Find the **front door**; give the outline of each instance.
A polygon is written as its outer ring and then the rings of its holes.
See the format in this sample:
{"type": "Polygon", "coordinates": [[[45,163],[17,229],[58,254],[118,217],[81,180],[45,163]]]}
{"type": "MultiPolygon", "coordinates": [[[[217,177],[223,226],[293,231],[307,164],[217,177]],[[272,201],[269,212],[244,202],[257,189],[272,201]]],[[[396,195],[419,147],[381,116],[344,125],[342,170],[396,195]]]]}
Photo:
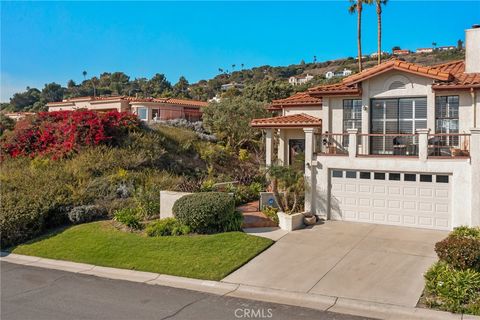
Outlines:
{"type": "Polygon", "coordinates": [[[305,147],[305,139],[290,139],[289,142],[289,165],[293,164],[297,161],[304,161],[305,147]]]}

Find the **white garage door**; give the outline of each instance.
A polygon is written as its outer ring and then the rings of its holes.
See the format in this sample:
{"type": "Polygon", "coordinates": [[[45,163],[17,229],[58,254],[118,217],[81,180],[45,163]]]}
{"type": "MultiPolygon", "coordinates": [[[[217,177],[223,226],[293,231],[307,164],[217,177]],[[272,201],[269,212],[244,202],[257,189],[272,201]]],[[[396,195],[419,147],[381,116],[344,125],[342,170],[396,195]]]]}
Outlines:
{"type": "Polygon", "coordinates": [[[396,225],[434,229],[451,230],[451,198],[450,193],[451,175],[439,174],[361,171],[334,169],[331,172],[331,212],[333,218],[341,218],[342,220],[396,225]]]}

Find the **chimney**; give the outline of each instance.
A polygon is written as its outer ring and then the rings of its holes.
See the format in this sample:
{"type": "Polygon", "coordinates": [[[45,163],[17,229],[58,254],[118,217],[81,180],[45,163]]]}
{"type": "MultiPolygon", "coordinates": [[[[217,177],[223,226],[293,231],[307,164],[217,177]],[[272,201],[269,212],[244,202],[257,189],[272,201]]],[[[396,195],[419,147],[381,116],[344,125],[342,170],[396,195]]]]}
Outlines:
{"type": "Polygon", "coordinates": [[[465,51],[466,49],[465,58],[465,73],[480,73],[480,24],[474,24],[471,29],[466,29],[466,36],[465,51]]]}

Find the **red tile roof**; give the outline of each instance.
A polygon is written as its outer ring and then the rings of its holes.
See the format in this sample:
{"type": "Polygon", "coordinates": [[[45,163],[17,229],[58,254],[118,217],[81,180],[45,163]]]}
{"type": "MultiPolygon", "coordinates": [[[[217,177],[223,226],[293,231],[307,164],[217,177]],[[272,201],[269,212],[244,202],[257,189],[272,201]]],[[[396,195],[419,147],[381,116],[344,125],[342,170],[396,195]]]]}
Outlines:
{"type": "Polygon", "coordinates": [[[255,119],[251,120],[251,126],[258,128],[292,128],[315,127],[321,127],[322,123],[321,119],[303,113],[299,114],[295,114],[286,116],[281,116],[269,118],[255,119]]]}
{"type": "Polygon", "coordinates": [[[127,96],[112,96],[108,97],[80,97],[69,99],[59,102],[51,102],[46,105],[59,105],[67,103],[72,103],[76,101],[88,101],[93,102],[98,101],[119,100],[123,100],[131,102],[140,102],[167,103],[171,104],[198,107],[204,107],[208,105],[208,102],[187,99],[167,98],[138,98],[127,96]]]}
{"type": "Polygon", "coordinates": [[[360,82],[368,79],[377,75],[391,70],[395,70],[402,71],[419,75],[442,81],[447,81],[452,79],[452,76],[449,72],[443,71],[437,68],[423,66],[416,64],[396,59],[392,59],[371,68],[365,70],[359,73],[355,74],[343,79],[343,84],[352,84],[360,82]]]}
{"type": "Polygon", "coordinates": [[[312,95],[319,96],[342,95],[361,95],[361,88],[356,84],[349,85],[342,83],[337,83],[339,84],[325,85],[319,86],[308,89],[308,92],[312,95]]]}
{"type": "Polygon", "coordinates": [[[454,78],[450,81],[438,81],[433,84],[432,88],[436,90],[449,89],[459,89],[480,88],[480,73],[465,73],[465,65],[463,59],[458,61],[454,61],[434,66],[431,68],[437,69],[441,71],[450,73],[454,78]]]}
{"type": "Polygon", "coordinates": [[[284,99],[273,100],[271,104],[269,105],[268,109],[272,110],[273,109],[279,109],[283,107],[290,106],[322,106],[322,97],[315,97],[311,96],[308,92],[299,92],[289,97],[284,99]]]}

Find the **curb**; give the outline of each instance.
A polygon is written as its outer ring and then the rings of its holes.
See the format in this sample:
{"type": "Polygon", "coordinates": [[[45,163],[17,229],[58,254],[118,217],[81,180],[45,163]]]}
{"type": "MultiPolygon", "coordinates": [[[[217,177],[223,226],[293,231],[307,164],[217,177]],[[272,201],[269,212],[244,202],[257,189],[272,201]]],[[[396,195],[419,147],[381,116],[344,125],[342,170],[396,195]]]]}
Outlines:
{"type": "Polygon", "coordinates": [[[384,319],[406,319],[459,320],[480,320],[478,316],[456,314],[428,309],[401,306],[371,302],[359,300],[308,293],[287,291],[218,281],[203,280],[146,272],[98,266],[87,264],[58,260],[1,252],[0,261],[43,268],[59,270],[111,279],[137,282],[152,285],[158,285],[203,292],[217,295],[289,305],[345,314],[384,319]]]}

